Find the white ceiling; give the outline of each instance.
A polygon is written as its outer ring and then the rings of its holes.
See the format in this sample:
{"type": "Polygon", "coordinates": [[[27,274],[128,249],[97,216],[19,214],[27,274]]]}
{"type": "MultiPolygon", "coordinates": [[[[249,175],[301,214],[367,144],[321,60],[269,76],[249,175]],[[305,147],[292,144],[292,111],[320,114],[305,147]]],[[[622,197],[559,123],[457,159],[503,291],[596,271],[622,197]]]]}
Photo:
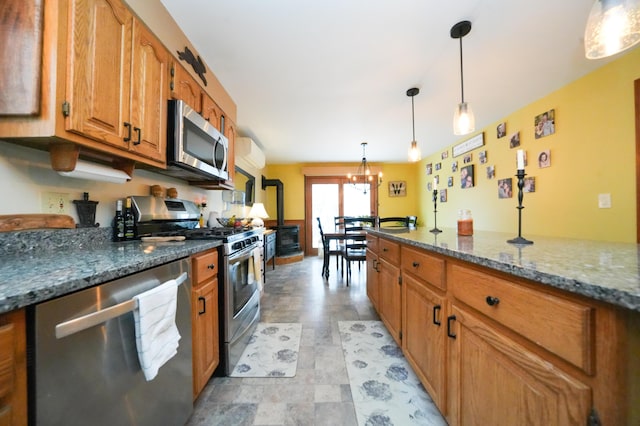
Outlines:
{"type": "Polygon", "coordinates": [[[418,87],[421,91],[415,98],[415,133],[424,155],[433,153],[463,138],[452,135],[453,108],[460,100],[459,42],[448,35],[452,25],[461,20],[470,20],[474,27],[463,40],[465,97],[475,112],[477,129],[505,118],[512,112],[546,95],[607,62],[585,60],[583,45],[584,27],[592,4],[592,0],[459,0],[453,1],[391,0],[162,0],[170,13],[237,104],[239,135],[250,137],[263,147],[269,164],[299,162],[360,161],[362,141],[368,141],[367,160],[374,162],[405,162],[412,135],[411,116],[411,98],[406,95],[407,88],[418,87]]]}

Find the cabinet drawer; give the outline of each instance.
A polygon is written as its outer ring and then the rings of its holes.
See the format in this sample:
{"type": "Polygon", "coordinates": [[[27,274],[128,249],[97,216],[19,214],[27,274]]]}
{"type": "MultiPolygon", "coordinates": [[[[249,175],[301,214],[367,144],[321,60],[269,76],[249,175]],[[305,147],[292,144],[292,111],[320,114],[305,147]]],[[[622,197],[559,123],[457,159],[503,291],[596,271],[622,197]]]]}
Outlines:
{"type": "Polygon", "coordinates": [[[378,237],[370,234],[367,234],[366,239],[367,248],[374,253],[378,254],[378,237]]]}
{"type": "Polygon", "coordinates": [[[386,260],[395,265],[399,265],[400,253],[400,244],[381,238],[379,238],[378,243],[378,252],[380,257],[386,260]]]}
{"type": "Polygon", "coordinates": [[[193,259],[194,285],[209,279],[217,275],[219,269],[218,260],[218,254],[216,249],[205,253],[194,256],[193,259]]]}
{"type": "Polygon", "coordinates": [[[401,249],[401,266],[402,270],[414,274],[420,279],[434,286],[444,290],[446,289],[445,274],[445,261],[435,256],[430,255],[422,251],[409,248],[403,246],[401,249]]]}
{"type": "Polygon", "coordinates": [[[593,373],[593,361],[594,312],[593,308],[540,291],[518,285],[492,275],[457,265],[450,265],[447,280],[454,297],[516,332],[540,346],[561,357],[589,374],[593,373]]]}

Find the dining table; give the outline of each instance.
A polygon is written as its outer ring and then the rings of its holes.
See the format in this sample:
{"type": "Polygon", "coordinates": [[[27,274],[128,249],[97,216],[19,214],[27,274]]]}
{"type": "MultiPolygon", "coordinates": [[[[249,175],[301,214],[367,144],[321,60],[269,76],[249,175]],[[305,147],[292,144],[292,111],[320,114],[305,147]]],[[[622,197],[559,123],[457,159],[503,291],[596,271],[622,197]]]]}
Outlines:
{"type": "MultiPolygon", "coordinates": [[[[324,237],[327,242],[327,246],[330,247],[332,241],[336,241],[336,247],[340,247],[339,242],[346,240],[361,241],[365,241],[367,232],[364,230],[352,231],[346,232],[342,230],[338,232],[324,233],[324,237]]],[[[330,253],[325,250],[323,257],[323,269],[325,278],[329,279],[329,267],[330,253]]]]}

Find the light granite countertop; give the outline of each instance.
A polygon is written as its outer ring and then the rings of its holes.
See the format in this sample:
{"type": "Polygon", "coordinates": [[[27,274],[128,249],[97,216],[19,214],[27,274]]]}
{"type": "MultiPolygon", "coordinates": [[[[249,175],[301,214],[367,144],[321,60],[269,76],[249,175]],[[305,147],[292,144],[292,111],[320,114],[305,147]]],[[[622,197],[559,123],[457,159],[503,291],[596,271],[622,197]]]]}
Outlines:
{"type": "Polygon", "coordinates": [[[457,235],[457,230],[444,228],[442,233],[436,234],[430,232],[425,227],[409,231],[393,229],[370,229],[369,233],[412,246],[424,249],[500,271],[621,307],[640,312],[640,245],[631,243],[616,243],[524,235],[528,239],[535,242],[531,245],[516,245],[505,242],[516,236],[507,233],[475,231],[473,236],[464,237],[457,235]]]}
{"type": "MultiPolygon", "coordinates": [[[[122,277],[206,250],[220,246],[222,242],[213,240],[152,243],[143,243],[139,241],[116,243],[102,240],[91,244],[69,244],[44,247],[25,247],[25,241],[34,242],[30,236],[37,235],[39,239],[51,239],[51,235],[62,236],[69,240],[79,232],[47,231],[46,232],[25,234],[13,241],[20,241],[22,246],[11,252],[0,253],[0,314],[50,299],[75,291],[122,277]]],[[[12,239],[3,237],[0,242],[5,247],[12,246],[12,239]]]]}

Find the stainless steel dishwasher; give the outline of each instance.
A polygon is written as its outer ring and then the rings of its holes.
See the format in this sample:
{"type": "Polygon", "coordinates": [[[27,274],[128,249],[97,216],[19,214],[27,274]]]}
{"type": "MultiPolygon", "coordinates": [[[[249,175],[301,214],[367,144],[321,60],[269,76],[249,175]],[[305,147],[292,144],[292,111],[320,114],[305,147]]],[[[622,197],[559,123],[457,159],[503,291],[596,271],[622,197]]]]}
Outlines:
{"type": "Polygon", "coordinates": [[[30,424],[39,426],[52,425],[184,425],[193,410],[191,315],[189,262],[185,259],[170,263],[36,305],[30,312],[31,320],[29,375],[30,385],[30,424]],[[154,379],[147,382],[140,368],[136,347],[132,297],[157,286],[171,279],[179,281],[176,322],[181,337],[176,355],[163,365],[154,379]]]}

